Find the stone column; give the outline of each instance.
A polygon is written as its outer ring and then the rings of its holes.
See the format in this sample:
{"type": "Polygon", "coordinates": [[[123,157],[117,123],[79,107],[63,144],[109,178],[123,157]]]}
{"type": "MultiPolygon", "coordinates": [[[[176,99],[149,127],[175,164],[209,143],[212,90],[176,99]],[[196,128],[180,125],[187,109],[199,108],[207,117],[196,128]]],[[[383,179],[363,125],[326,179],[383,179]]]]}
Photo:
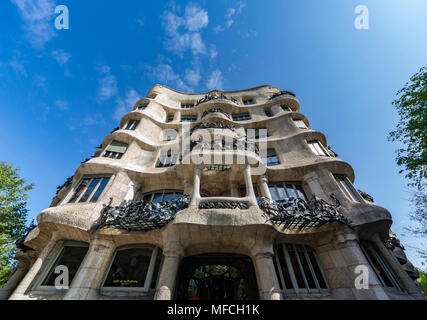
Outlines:
{"type": "Polygon", "coordinates": [[[191,201],[190,205],[192,206],[196,206],[199,204],[200,196],[200,180],[202,169],[201,167],[196,167],[194,177],[193,185],[193,189],[191,201]]]}
{"type": "MultiPolygon", "coordinates": [[[[340,299],[351,300],[355,299],[360,300],[388,300],[389,298],[359,245],[358,236],[346,228],[337,231],[333,236],[332,242],[326,239],[326,243],[317,247],[316,252],[319,258],[321,266],[326,274],[328,283],[335,299],[340,299]],[[368,288],[357,288],[356,283],[360,284],[359,277],[367,271],[368,288]]],[[[325,239],[319,239],[319,243],[325,240],[325,239]]]]}
{"type": "Polygon", "coordinates": [[[28,261],[20,261],[17,267],[14,272],[10,277],[7,282],[3,287],[0,292],[0,300],[7,300],[12,293],[16,288],[23,278],[29,269],[30,265],[28,261]]]}
{"type": "Polygon", "coordinates": [[[22,280],[16,288],[12,295],[9,298],[9,300],[20,300],[24,298],[26,292],[41,269],[45,261],[57,243],[58,239],[58,234],[54,231],[50,240],[44,248],[30,269],[22,280]]]}
{"type": "Polygon", "coordinates": [[[285,113],[285,112],[281,107],[280,105],[276,104],[272,106],[271,111],[273,115],[274,116],[280,114],[285,113]]]}
{"type": "Polygon", "coordinates": [[[260,187],[262,195],[262,196],[271,200],[273,200],[272,199],[268,185],[268,176],[264,175],[263,174],[260,178],[260,187]]]}
{"type": "Polygon", "coordinates": [[[375,234],[372,239],[374,242],[384,260],[388,263],[392,270],[391,270],[395,275],[399,283],[403,288],[406,291],[410,294],[419,294],[420,292],[419,288],[415,284],[413,281],[405,271],[403,267],[399,262],[391,251],[387,248],[385,246],[384,242],[380,238],[378,234],[375,234]]]}
{"type": "Polygon", "coordinates": [[[273,262],[274,251],[271,245],[269,246],[266,245],[262,246],[255,246],[251,255],[254,263],[260,298],[262,300],[281,300],[281,294],[279,282],[276,273],[273,262]]]}
{"type": "Polygon", "coordinates": [[[176,283],[177,274],[179,269],[179,265],[181,260],[184,255],[184,250],[182,246],[179,242],[168,242],[163,252],[164,260],[162,266],[155,295],[154,300],[172,300],[175,289],[176,283]]]}
{"type": "Polygon", "coordinates": [[[88,249],[88,251],[64,298],[64,300],[87,300],[96,299],[98,295],[102,280],[106,272],[110,262],[114,254],[116,248],[115,244],[112,240],[108,239],[95,238],[91,243],[88,249]]]}
{"type": "Polygon", "coordinates": [[[181,122],[181,111],[177,111],[179,110],[175,111],[174,117],[173,120],[174,123],[178,123],[181,122]]]}
{"type": "Polygon", "coordinates": [[[257,202],[253,186],[252,182],[251,173],[251,166],[248,164],[247,164],[244,169],[244,177],[246,188],[246,193],[250,200],[250,206],[256,206],[258,205],[257,202]]]}

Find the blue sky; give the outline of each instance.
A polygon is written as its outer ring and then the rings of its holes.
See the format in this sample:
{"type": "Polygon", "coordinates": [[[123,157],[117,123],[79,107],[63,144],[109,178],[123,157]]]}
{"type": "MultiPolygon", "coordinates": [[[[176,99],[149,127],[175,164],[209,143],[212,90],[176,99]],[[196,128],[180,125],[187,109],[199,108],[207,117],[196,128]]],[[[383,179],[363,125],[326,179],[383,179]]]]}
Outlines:
{"type": "Polygon", "coordinates": [[[373,195],[376,203],[388,209],[394,217],[393,229],[407,247],[407,254],[418,267],[421,263],[410,246],[425,247],[425,240],[413,238],[403,228],[410,225],[407,181],[400,175],[394,161],[397,145],[387,141],[387,134],[397,124],[397,114],[391,105],[396,93],[420,67],[427,65],[427,2],[423,0],[350,0],[204,1],[130,1],[2,0],[0,4],[0,141],[0,160],[11,162],[22,169],[22,175],[36,186],[29,196],[30,219],[48,206],[56,190],[84,159],[91,156],[106,134],[118,126],[118,120],[157,82],[181,91],[200,92],[212,89],[234,90],[269,84],[296,93],[301,105],[301,110],[309,119],[312,127],[326,134],[329,144],[340,157],[352,165],[356,174],[355,186],[373,195]],[[65,5],[69,8],[70,30],[55,30],[55,5],[65,5]],[[354,26],[356,5],[367,5],[369,12],[369,30],[357,30],[354,26]]]}

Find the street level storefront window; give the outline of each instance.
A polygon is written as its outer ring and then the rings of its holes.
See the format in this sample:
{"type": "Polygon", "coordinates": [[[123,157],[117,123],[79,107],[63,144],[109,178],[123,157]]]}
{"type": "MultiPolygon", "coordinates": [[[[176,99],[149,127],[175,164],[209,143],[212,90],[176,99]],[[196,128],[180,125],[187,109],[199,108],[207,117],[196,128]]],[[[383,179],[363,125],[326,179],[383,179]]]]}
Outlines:
{"type": "MultiPolygon", "coordinates": [[[[52,258],[46,269],[45,268],[46,272],[42,273],[40,279],[41,281],[36,284],[36,289],[55,289],[55,280],[60,274],[54,270],[59,266],[65,266],[68,273],[68,287],[74,278],[88,250],[88,244],[84,243],[68,241],[64,242],[56,253],[52,258]]],[[[67,284],[61,282],[60,285],[67,285],[67,284]]],[[[61,270],[61,275],[65,271],[61,270]]]]}
{"type": "Polygon", "coordinates": [[[156,289],[155,288],[163,254],[159,248],[148,245],[144,246],[136,247],[124,247],[117,250],[114,258],[103,285],[103,290],[130,290],[146,292],[156,289]]]}
{"type": "Polygon", "coordinates": [[[274,247],[275,254],[274,259],[274,264],[279,280],[281,290],[285,293],[320,293],[329,291],[325,276],[321,268],[314,250],[310,246],[291,244],[280,244],[274,247]]]}

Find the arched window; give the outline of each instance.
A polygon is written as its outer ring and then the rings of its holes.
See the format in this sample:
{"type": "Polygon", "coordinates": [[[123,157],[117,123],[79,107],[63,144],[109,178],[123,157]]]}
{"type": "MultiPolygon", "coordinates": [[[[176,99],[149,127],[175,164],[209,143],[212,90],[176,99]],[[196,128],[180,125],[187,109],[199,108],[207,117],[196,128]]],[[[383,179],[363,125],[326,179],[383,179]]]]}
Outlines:
{"type": "Polygon", "coordinates": [[[361,247],[371,266],[374,270],[383,286],[389,289],[393,290],[402,291],[401,287],[390,269],[378,251],[375,245],[370,242],[366,241],[361,243],[361,247]]]}
{"type": "Polygon", "coordinates": [[[275,267],[279,280],[281,289],[286,293],[316,293],[329,291],[328,288],[325,277],[321,268],[314,250],[310,246],[291,244],[279,244],[274,249],[275,253],[274,262],[275,267]]]}
{"type": "Polygon", "coordinates": [[[140,246],[122,247],[117,250],[104,282],[103,286],[103,290],[130,290],[146,292],[156,289],[155,288],[162,259],[162,253],[159,248],[149,245],[140,246]]]}

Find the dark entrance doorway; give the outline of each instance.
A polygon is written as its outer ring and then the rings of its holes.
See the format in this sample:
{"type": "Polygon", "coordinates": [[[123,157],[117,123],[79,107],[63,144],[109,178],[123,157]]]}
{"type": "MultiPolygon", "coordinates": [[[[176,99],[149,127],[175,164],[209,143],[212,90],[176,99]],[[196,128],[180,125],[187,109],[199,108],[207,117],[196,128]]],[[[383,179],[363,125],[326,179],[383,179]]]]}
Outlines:
{"type": "Polygon", "coordinates": [[[176,298],[179,300],[258,300],[258,292],[254,268],[251,260],[248,256],[232,254],[203,254],[184,258],[180,267],[176,298]]]}

